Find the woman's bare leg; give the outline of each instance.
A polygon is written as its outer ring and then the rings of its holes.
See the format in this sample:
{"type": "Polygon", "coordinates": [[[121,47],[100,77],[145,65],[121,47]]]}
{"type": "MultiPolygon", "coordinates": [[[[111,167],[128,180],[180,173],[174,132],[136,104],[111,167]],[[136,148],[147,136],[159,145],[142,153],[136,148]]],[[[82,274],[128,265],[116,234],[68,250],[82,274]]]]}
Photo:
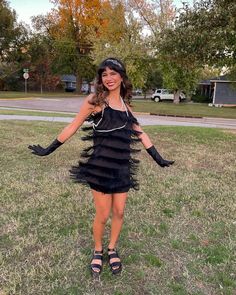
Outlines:
{"type": "Polygon", "coordinates": [[[124,211],[127,197],[127,193],[117,193],[112,195],[112,212],[111,229],[110,242],[108,247],[111,249],[115,248],[120,232],[122,227],[124,215],[124,211]]]}
{"type": "MultiPolygon", "coordinates": [[[[94,220],[93,225],[93,233],[94,241],[95,245],[94,248],[97,252],[102,250],[102,242],[105,225],[110,214],[112,202],[112,195],[110,194],[106,194],[92,190],[93,198],[96,211],[94,220]]],[[[95,259],[93,261],[92,259],[92,264],[101,264],[101,260],[95,259]]],[[[99,271],[98,269],[94,268],[95,271],[99,271]]]]}
{"type": "MultiPolygon", "coordinates": [[[[108,247],[110,249],[114,249],[116,246],[117,241],[123,224],[124,216],[124,211],[127,197],[127,193],[117,193],[112,195],[112,213],[111,230],[110,241],[108,247]]],[[[120,261],[120,259],[118,258],[114,258],[109,262],[111,263],[120,261]]]]}

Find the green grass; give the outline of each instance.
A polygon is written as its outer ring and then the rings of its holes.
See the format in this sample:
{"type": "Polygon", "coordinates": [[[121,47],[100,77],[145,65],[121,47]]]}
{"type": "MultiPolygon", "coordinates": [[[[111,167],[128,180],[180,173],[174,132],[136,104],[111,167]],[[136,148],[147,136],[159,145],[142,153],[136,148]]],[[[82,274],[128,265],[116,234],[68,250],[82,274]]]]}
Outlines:
{"type": "Polygon", "coordinates": [[[79,95],[77,93],[65,92],[43,92],[42,94],[39,92],[30,92],[24,93],[26,92],[8,91],[0,91],[0,100],[1,98],[3,99],[7,98],[8,99],[21,98],[40,97],[74,97],[79,95]]]}
{"type": "MultiPolygon", "coordinates": [[[[125,221],[118,246],[124,269],[120,277],[112,277],[106,262],[99,282],[95,282],[91,279],[88,267],[93,246],[92,237],[92,225],[94,210],[91,194],[88,189],[74,183],[70,180],[68,169],[78,161],[80,152],[84,144],[80,139],[81,134],[76,135],[50,156],[41,158],[32,155],[27,148],[28,144],[39,143],[45,145],[51,142],[65,125],[61,123],[6,121],[0,121],[1,143],[0,147],[1,167],[0,173],[1,184],[0,188],[1,212],[0,266],[1,270],[0,283],[0,294],[43,294],[76,294],[114,294],[141,295],[146,294],[169,295],[175,294],[208,295],[234,295],[236,287],[235,250],[236,237],[235,210],[236,195],[235,178],[236,136],[229,131],[215,129],[184,127],[144,127],[160,152],[166,159],[175,159],[175,164],[170,168],[163,169],[156,165],[142,148],[139,157],[141,161],[138,176],[140,184],[140,191],[130,191],[127,203],[125,221]]],[[[110,226],[109,221],[105,230],[104,247],[108,242],[110,226]]]]}
{"type": "MultiPolygon", "coordinates": [[[[140,102],[136,101],[132,103],[133,107],[133,111],[138,112],[146,112],[159,114],[189,116],[215,117],[218,117],[236,119],[236,108],[211,108],[203,104],[181,104],[177,106],[167,103],[163,103],[162,105],[156,104],[151,103],[153,102],[140,102]]],[[[77,114],[58,112],[49,112],[26,110],[19,110],[14,108],[6,110],[0,107],[0,114],[11,115],[21,115],[44,116],[54,116],[69,117],[73,117],[77,114]]]]}
{"type": "Polygon", "coordinates": [[[145,101],[147,102],[139,101],[132,102],[134,111],[141,112],[145,112],[158,114],[165,115],[184,116],[203,117],[218,117],[236,119],[236,107],[221,107],[223,108],[210,107],[206,104],[190,103],[181,103],[178,105],[176,105],[171,102],[164,102],[158,103],[151,101],[145,101]]]}
{"type": "Polygon", "coordinates": [[[30,110],[26,110],[8,109],[1,109],[1,106],[0,109],[0,115],[18,115],[35,116],[44,116],[49,117],[47,116],[54,117],[75,117],[76,113],[74,114],[70,113],[54,112],[34,111],[30,110]]]}

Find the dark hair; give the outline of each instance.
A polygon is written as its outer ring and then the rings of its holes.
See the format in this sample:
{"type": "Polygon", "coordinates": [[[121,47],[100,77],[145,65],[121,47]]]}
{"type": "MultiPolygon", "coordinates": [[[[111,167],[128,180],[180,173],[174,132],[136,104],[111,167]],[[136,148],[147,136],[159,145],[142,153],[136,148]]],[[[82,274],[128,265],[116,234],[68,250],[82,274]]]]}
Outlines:
{"type": "Polygon", "coordinates": [[[105,70],[107,67],[112,70],[120,74],[123,80],[121,84],[120,93],[121,96],[128,105],[130,104],[130,101],[132,97],[132,85],[128,78],[124,64],[119,60],[111,57],[104,60],[99,66],[97,72],[97,74],[95,86],[95,94],[91,102],[95,105],[103,105],[108,94],[109,93],[107,88],[103,85],[102,80],[102,74],[105,70]]]}

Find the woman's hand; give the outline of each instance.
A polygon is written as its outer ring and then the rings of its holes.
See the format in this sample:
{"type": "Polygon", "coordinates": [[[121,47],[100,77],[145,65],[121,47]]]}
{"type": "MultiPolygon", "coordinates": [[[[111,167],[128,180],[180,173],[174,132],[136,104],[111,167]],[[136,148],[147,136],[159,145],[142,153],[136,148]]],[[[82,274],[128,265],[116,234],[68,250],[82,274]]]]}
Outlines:
{"type": "Polygon", "coordinates": [[[55,151],[58,147],[62,145],[63,143],[59,141],[56,139],[46,148],[41,147],[43,146],[37,145],[29,145],[28,147],[31,151],[32,149],[32,154],[34,154],[38,156],[46,156],[50,154],[55,151]]]}
{"type": "Polygon", "coordinates": [[[152,145],[150,148],[146,149],[146,150],[150,156],[154,159],[159,166],[164,167],[168,167],[174,163],[174,161],[171,161],[163,159],[161,155],[158,152],[154,146],[152,145]]]}
{"type": "Polygon", "coordinates": [[[34,154],[38,156],[45,156],[49,154],[47,148],[43,148],[42,146],[38,145],[29,145],[28,148],[32,150],[32,154],[34,154]]]}

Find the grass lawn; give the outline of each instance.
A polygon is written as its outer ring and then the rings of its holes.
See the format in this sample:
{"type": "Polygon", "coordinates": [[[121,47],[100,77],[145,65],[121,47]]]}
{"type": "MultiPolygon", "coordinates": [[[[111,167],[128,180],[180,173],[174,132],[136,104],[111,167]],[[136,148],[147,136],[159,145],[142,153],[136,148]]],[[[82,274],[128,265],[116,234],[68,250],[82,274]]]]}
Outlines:
{"type": "MultiPolygon", "coordinates": [[[[202,117],[215,117],[232,119],[236,119],[236,108],[220,108],[210,107],[205,104],[192,104],[182,103],[179,105],[175,105],[171,103],[162,103],[148,102],[132,101],[133,111],[138,112],[142,112],[153,113],[157,114],[166,115],[202,117]]],[[[13,108],[9,110],[2,109],[0,108],[0,114],[13,115],[20,115],[51,116],[74,117],[76,113],[75,114],[67,113],[69,114],[64,113],[48,112],[37,111],[25,110],[18,110],[13,108]]]]}
{"type": "MultiPolygon", "coordinates": [[[[161,168],[154,163],[143,148],[139,156],[141,160],[138,176],[140,183],[140,191],[130,192],[127,203],[125,220],[118,247],[124,266],[122,274],[116,278],[111,275],[106,262],[99,282],[92,281],[88,268],[93,245],[92,238],[92,225],[94,209],[89,189],[73,183],[70,179],[68,169],[77,162],[81,149],[85,143],[80,141],[80,134],[76,135],[52,155],[42,158],[33,156],[27,148],[28,144],[39,143],[45,145],[51,142],[65,125],[61,123],[5,121],[0,121],[1,147],[1,184],[0,188],[1,208],[1,253],[0,257],[1,269],[1,294],[56,294],[82,294],[141,295],[145,294],[174,295],[234,295],[236,286],[235,251],[236,235],[235,212],[236,192],[235,181],[236,135],[226,130],[185,127],[145,127],[153,142],[167,159],[175,159],[175,164],[170,168],[161,168]]],[[[108,242],[110,223],[107,224],[104,240],[105,249],[108,242]]]]}
{"type": "Polygon", "coordinates": [[[74,97],[78,96],[78,94],[69,92],[54,92],[56,93],[50,92],[45,92],[42,94],[39,92],[31,92],[25,93],[25,92],[7,91],[0,91],[0,100],[1,98],[3,99],[7,98],[8,99],[20,98],[39,97],[74,97]]]}
{"type": "Polygon", "coordinates": [[[54,117],[75,117],[76,113],[75,114],[69,113],[53,112],[36,111],[28,110],[19,110],[11,108],[13,109],[9,110],[11,109],[4,110],[6,109],[1,109],[1,106],[0,108],[0,115],[18,115],[35,116],[44,116],[49,117],[47,116],[54,117]]]}
{"type": "Polygon", "coordinates": [[[178,105],[176,105],[171,102],[162,102],[158,103],[151,101],[134,101],[132,103],[134,111],[141,112],[146,112],[167,115],[191,116],[198,117],[216,117],[229,118],[236,119],[236,107],[229,108],[227,107],[218,108],[214,107],[210,107],[206,104],[192,103],[181,103],[178,105]]]}

